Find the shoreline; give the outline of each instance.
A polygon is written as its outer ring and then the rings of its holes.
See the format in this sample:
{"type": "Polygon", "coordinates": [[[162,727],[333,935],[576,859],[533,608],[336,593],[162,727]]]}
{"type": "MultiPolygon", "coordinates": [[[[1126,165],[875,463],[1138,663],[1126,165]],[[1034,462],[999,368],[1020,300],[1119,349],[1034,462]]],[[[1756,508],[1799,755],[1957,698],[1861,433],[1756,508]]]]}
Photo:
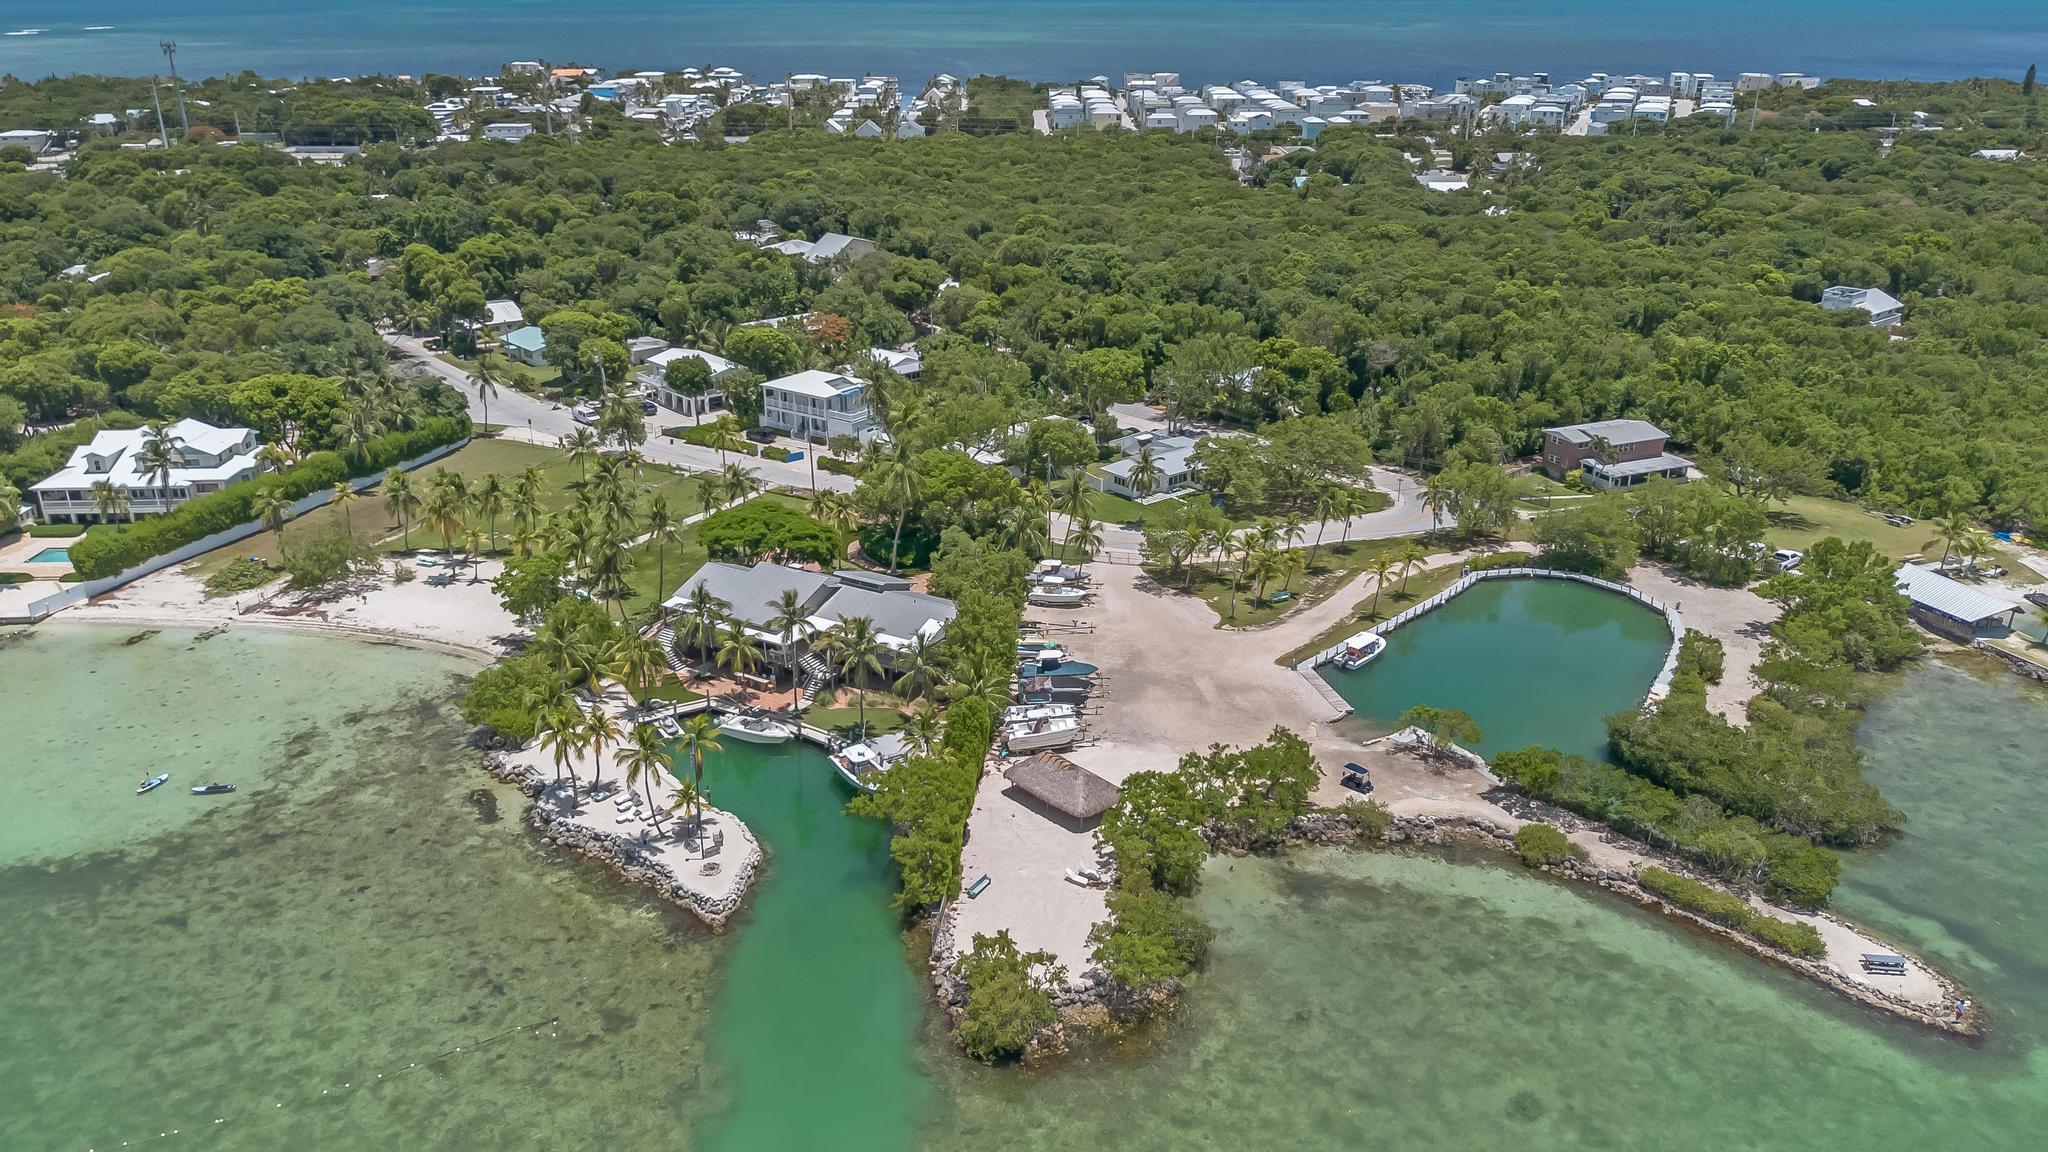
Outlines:
{"type": "MultiPolygon", "coordinates": [[[[291,634],[327,636],[367,643],[430,651],[488,665],[505,655],[476,646],[394,630],[385,630],[314,619],[279,617],[259,612],[229,620],[174,613],[149,613],[133,616],[99,616],[73,615],[56,622],[55,627],[79,626],[97,628],[176,629],[195,630],[206,636],[236,628],[291,634]]],[[[49,627],[49,621],[21,627],[49,627]]]]}

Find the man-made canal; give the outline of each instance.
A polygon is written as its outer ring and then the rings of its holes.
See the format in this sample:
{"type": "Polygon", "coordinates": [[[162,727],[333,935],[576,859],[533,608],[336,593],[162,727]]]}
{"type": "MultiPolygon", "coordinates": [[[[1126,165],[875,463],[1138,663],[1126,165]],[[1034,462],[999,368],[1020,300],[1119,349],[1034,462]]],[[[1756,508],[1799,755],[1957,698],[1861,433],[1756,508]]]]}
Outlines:
{"type": "Polygon", "coordinates": [[[1536,743],[1587,756],[1602,756],[1605,745],[1604,717],[1639,705],[1662,665],[1672,640],[1662,615],[1624,596],[1574,581],[1534,578],[1482,581],[1439,608],[1388,634],[1386,651],[1365,668],[1347,672],[1326,664],[1318,670],[1355,710],[1361,723],[1386,732],[1405,709],[1418,704],[1465,710],[1485,733],[1473,750],[1486,756],[1536,743]]]}

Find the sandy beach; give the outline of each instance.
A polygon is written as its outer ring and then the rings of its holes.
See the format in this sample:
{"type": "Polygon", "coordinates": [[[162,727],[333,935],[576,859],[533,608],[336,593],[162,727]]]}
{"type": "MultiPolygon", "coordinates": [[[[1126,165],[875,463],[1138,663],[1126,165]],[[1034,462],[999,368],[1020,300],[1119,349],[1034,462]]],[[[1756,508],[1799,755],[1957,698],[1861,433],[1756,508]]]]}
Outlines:
{"type": "Polygon", "coordinates": [[[467,570],[445,586],[427,583],[434,569],[415,569],[416,578],[401,584],[391,578],[388,565],[382,577],[351,580],[344,591],[304,594],[281,590],[281,582],[231,596],[208,597],[201,581],[179,569],[157,573],[61,613],[56,619],[68,622],[108,623],[152,627],[248,627],[332,633],[430,648],[491,661],[522,643],[527,631],[503,609],[489,583],[503,565],[487,559],[473,575],[467,570]]]}

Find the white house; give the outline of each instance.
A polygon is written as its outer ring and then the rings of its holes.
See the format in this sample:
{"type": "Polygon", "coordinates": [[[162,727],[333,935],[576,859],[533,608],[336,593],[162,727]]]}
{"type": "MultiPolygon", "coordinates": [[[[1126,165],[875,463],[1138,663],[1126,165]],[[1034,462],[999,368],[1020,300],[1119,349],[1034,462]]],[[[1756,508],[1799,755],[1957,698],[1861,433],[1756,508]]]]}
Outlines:
{"type": "Polygon", "coordinates": [[[129,500],[127,516],[162,515],[193,499],[254,476],[260,466],[255,456],[261,443],[255,431],[245,428],[218,428],[193,419],[183,419],[170,426],[175,460],[165,474],[148,465],[147,429],[101,430],[89,443],[74,449],[64,469],[30,487],[45,523],[77,523],[100,520],[93,487],[104,480],[124,490],[129,500]]]}
{"type": "Polygon", "coordinates": [[[1821,301],[1822,308],[1832,311],[1859,309],[1869,313],[1871,326],[1887,328],[1900,322],[1903,316],[1903,303],[1882,290],[1833,285],[1824,291],[1821,301]]]}
{"type": "Polygon", "coordinates": [[[881,423],[868,406],[865,381],[842,373],[812,369],[768,381],[762,387],[763,425],[803,439],[818,440],[843,435],[853,435],[865,443],[882,433],[881,423]]]}
{"type": "Polygon", "coordinates": [[[638,375],[638,382],[647,388],[659,406],[696,418],[724,410],[728,403],[717,383],[740,370],[740,366],[720,356],[696,349],[672,348],[649,357],[638,375]],[[674,391],[666,385],[666,373],[670,364],[685,357],[700,360],[711,370],[713,388],[701,396],[692,397],[674,391]]]}
{"type": "Polygon", "coordinates": [[[1133,499],[1171,492],[1192,486],[1201,468],[1191,457],[1199,442],[1188,436],[1162,436],[1148,432],[1137,432],[1111,442],[1124,453],[1124,457],[1103,467],[1095,478],[1095,486],[1101,490],[1133,499]],[[1147,448],[1158,474],[1142,493],[1133,479],[1140,457],[1147,448]]]}
{"type": "MultiPolygon", "coordinates": [[[[902,349],[873,348],[862,354],[901,376],[914,379],[921,371],[921,355],[913,346],[902,349]]],[[[850,366],[846,371],[851,374],[850,366]]]]}
{"type": "Polygon", "coordinates": [[[482,327],[495,334],[502,335],[518,328],[525,326],[526,322],[519,306],[515,301],[508,299],[487,301],[485,319],[482,327]]]}
{"type": "Polygon", "coordinates": [[[915,637],[936,643],[958,612],[952,601],[914,591],[909,579],[861,570],[822,573],[770,563],[747,566],[715,561],[702,566],[664,604],[674,612],[687,611],[691,595],[700,587],[727,605],[728,616],[767,650],[779,653],[784,637],[771,625],[782,592],[793,591],[806,613],[805,625],[791,637],[792,646],[803,652],[815,646],[816,638],[844,621],[860,617],[873,624],[883,648],[880,658],[893,667],[897,651],[907,648],[915,637]]]}
{"type": "Polygon", "coordinates": [[[1999,148],[1997,149],[1980,149],[1971,154],[1975,158],[1996,162],[2013,162],[2018,160],[2020,154],[2017,148],[1999,148]]]}
{"type": "Polygon", "coordinates": [[[1469,179],[1466,174],[1439,169],[1417,173],[1414,179],[1426,189],[1438,192],[1451,192],[1469,189],[1469,179]]]}
{"type": "Polygon", "coordinates": [[[841,255],[857,260],[876,251],[874,241],[829,231],[814,241],[792,238],[763,246],[786,255],[800,257],[810,263],[824,263],[841,255]]]}
{"type": "Polygon", "coordinates": [[[487,123],[483,128],[484,139],[515,143],[523,140],[534,132],[534,124],[520,121],[487,123]]]}

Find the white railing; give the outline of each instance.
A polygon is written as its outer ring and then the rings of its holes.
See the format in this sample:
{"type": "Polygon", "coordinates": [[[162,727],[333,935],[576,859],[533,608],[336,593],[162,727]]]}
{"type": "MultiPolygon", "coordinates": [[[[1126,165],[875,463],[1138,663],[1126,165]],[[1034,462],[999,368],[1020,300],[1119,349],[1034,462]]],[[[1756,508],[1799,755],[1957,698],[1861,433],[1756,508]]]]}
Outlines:
{"type": "MultiPolygon", "coordinates": [[[[1370,630],[1384,635],[1434,610],[1484,580],[1511,578],[1536,578],[1561,579],[1594,586],[1629,597],[1663,616],[1672,637],[1664,662],[1645,697],[1652,702],[1666,697],[1676,667],[1680,640],[1684,633],[1682,620],[1677,609],[1628,585],[1578,573],[1534,567],[1511,567],[1475,571],[1467,570],[1452,585],[1370,630]]],[[[1335,657],[1346,645],[1341,641],[1298,665],[1303,670],[1311,670],[1335,657]]]]}

